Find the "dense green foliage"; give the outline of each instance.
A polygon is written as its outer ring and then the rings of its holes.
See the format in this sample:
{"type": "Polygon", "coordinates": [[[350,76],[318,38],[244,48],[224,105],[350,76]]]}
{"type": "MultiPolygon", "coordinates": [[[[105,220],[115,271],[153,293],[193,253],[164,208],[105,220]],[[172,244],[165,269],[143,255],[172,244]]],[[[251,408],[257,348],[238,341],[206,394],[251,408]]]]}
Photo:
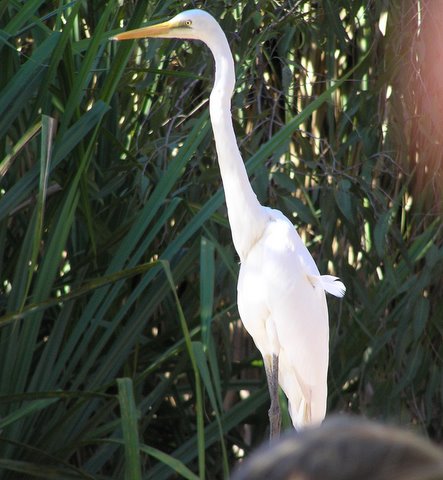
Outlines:
{"type": "MultiPolygon", "coordinates": [[[[238,457],[266,438],[268,395],[260,356],[238,321],[236,305],[237,262],[226,217],[207,104],[213,73],[212,56],[202,44],[174,41],[110,43],[107,38],[124,28],[162,20],[194,4],[172,1],[157,2],[0,0],[0,249],[0,470],[2,478],[112,479],[167,478],[174,469],[183,478],[224,478],[238,457]]],[[[425,1],[403,0],[387,7],[385,1],[335,0],[283,2],[261,0],[228,3],[212,0],[206,8],[222,23],[235,56],[238,82],[232,104],[235,128],[254,188],[262,202],[280,209],[293,220],[322,271],[338,274],[349,289],[343,301],[329,297],[331,336],[329,412],[350,411],[411,426],[439,441],[443,439],[443,345],[443,245],[441,231],[441,155],[434,142],[439,119],[428,115],[421,95],[428,93],[423,60],[427,46],[419,27],[430,18],[425,1]]]]}

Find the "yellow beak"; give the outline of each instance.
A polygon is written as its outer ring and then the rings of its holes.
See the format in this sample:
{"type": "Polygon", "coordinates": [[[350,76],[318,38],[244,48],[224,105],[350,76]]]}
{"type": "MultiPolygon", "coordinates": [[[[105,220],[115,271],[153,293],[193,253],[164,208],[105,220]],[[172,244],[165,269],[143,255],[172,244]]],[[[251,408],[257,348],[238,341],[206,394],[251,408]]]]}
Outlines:
{"type": "Polygon", "coordinates": [[[175,25],[172,21],[168,21],[155,25],[140,28],[121,33],[114,36],[110,39],[121,41],[119,40],[137,39],[151,37],[161,37],[168,33],[175,25]]]}

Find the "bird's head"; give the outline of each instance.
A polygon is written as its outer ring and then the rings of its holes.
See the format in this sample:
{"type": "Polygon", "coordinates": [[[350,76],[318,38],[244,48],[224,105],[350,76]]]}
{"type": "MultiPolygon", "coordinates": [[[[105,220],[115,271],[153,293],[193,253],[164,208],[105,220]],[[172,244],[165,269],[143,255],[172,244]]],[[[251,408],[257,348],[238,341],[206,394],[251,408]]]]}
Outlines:
{"type": "Polygon", "coordinates": [[[218,24],[210,14],[202,10],[194,9],[182,12],[166,22],[125,32],[112,37],[113,40],[121,40],[147,38],[169,38],[192,39],[207,41],[208,37],[219,28],[218,24]]]}

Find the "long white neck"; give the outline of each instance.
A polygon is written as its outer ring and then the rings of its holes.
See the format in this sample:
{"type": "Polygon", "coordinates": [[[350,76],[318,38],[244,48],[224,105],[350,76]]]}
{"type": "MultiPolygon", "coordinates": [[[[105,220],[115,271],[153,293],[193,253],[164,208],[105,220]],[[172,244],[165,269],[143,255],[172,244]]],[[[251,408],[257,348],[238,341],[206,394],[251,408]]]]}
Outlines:
{"type": "Polygon", "coordinates": [[[235,73],[233,60],[226,37],[221,29],[214,40],[207,43],[213,54],[215,61],[215,81],[210,97],[210,114],[215,140],[220,170],[225,193],[229,221],[231,228],[234,245],[241,261],[245,259],[249,250],[262,234],[268,217],[265,210],[260,204],[250,184],[242,157],[237,144],[232,122],[231,109],[231,98],[235,83],[235,73]]]}

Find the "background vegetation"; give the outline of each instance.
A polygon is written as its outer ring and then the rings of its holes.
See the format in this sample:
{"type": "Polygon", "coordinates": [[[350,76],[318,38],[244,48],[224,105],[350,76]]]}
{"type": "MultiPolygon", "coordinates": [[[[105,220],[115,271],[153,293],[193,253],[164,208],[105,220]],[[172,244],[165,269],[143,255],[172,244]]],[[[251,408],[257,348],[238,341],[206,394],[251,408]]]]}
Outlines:
{"type": "Polygon", "coordinates": [[[238,80],[233,102],[235,128],[258,198],[292,218],[323,272],[338,273],[348,288],[343,302],[330,298],[331,352],[328,412],[349,411],[410,426],[440,442],[443,438],[442,315],[443,248],[441,226],[441,77],[441,14],[427,0],[332,0],[176,2],[0,0],[0,251],[0,470],[2,478],[113,479],[122,478],[225,478],[236,461],[266,437],[268,397],[260,356],[239,323],[236,305],[237,258],[232,245],[206,106],[214,68],[208,50],[200,44],[174,41],[111,43],[107,39],[121,29],[166,19],[186,7],[205,7],[221,21],[236,59],[238,80]]]}

